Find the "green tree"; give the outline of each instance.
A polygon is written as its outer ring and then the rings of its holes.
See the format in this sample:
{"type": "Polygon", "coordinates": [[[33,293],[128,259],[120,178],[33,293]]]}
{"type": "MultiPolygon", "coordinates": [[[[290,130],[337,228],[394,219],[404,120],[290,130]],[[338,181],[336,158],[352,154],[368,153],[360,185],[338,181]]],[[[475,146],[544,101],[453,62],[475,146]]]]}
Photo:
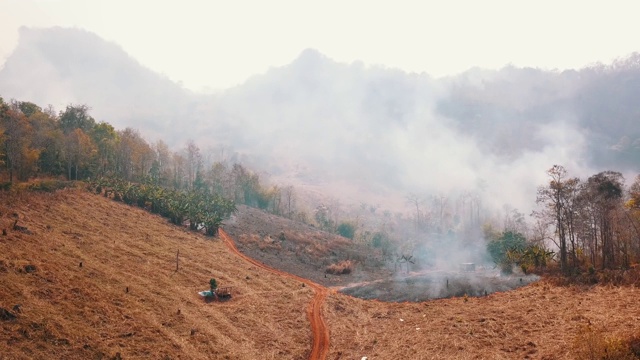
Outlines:
{"type": "Polygon", "coordinates": [[[20,102],[19,101],[18,106],[20,110],[27,118],[31,117],[34,113],[42,112],[42,108],[41,108],[35,104],[30,102],[20,102]]]}
{"type": "Polygon", "coordinates": [[[231,172],[234,184],[236,202],[245,204],[246,205],[263,209],[267,208],[269,204],[268,194],[264,191],[261,188],[259,175],[245,168],[243,165],[237,163],[233,165],[231,172]]]}
{"type": "Polygon", "coordinates": [[[160,185],[166,186],[170,186],[172,177],[171,170],[171,166],[172,154],[167,144],[161,140],[158,140],[152,147],[155,153],[154,156],[155,159],[150,170],[150,174],[155,182],[160,185]]]}
{"type": "Polygon", "coordinates": [[[215,162],[211,167],[207,173],[207,177],[209,180],[212,192],[220,195],[224,197],[230,198],[234,196],[235,192],[233,178],[230,170],[226,163],[220,162],[215,162]]]}
{"type": "Polygon", "coordinates": [[[331,217],[331,209],[324,205],[320,205],[313,211],[315,212],[314,216],[316,221],[322,230],[327,231],[331,231],[335,230],[334,223],[331,217]]]}
{"type": "Polygon", "coordinates": [[[185,148],[186,162],[187,183],[188,189],[193,189],[196,178],[198,173],[201,172],[202,166],[202,158],[200,150],[193,140],[189,140],[185,148]]]}
{"type": "Polygon", "coordinates": [[[86,105],[68,105],[64,111],[60,113],[59,118],[60,126],[64,133],[67,134],[76,129],[80,129],[86,133],[90,133],[95,125],[95,120],[89,114],[90,108],[86,105]]]}

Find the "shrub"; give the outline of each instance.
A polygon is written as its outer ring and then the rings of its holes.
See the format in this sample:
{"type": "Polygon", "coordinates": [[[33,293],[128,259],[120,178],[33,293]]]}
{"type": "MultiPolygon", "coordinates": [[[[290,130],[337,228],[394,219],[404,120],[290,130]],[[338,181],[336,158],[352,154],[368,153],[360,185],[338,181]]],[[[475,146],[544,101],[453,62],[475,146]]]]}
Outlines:
{"type": "Polygon", "coordinates": [[[522,234],[509,231],[506,231],[500,236],[491,241],[487,245],[487,250],[496,264],[499,265],[504,273],[511,273],[513,265],[518,265],[525,274],[533,270],[546,267],[555,254],[541,246],[527,243],[526,239],[522,234]]]}
{"type": "Polygon", "coordinates": [[[338,275],[345,274],[349,274],[352,272],[354,265],[352,261],[350,260],[345,260],[338,263],[333,264],[329,265],[326,269],[326,273],[338,275]]]}
{"type": "Polygon", "coordinates": [[[389,236],[386,232],[379,231],[374,234],[371,240],[371,246],[380,249],[382,252],[384,257],[390,256],[393,252],[393,245],[389,236]]]}
{"type": "Polygon", "coordinates": [[[346,238],[353,239],[355,234],[356,227],[353,223],[347,222],[343,222],[338,225],[337,229],[337,233],[342,236],[346,238]]]}
{"type": "Polygon", "coordinates": [[[509,255],[525,250],[526,244],[526,239],[522,234],[509,231],[505,231],[498,239],[492,241],[487,245],[487,249],[493,260],[497,264],[509,263],[509,264],[513,263],[512,256],[509,255]]]}

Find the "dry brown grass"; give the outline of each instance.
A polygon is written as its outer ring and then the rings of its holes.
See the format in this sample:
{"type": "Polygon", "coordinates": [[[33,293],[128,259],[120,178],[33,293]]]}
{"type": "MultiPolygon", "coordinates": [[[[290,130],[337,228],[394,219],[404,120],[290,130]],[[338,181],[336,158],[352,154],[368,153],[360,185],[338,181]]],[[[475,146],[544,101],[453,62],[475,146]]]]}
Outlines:
{"type": "Polygon", "coordinates": [[[0,228],[8,228],[16,214],[32,234],[10,230],[0,241],[0,307],[11,311],[14,305],[21,304],[21,311],[13,322],[0,320],[0,359],[32,359],[36,358],[77,359],[110,358],[119,352],[123,359],[149,358],[218,359],[304,359],[310,351],[311,333],[305,311],[313,293],[296,281],[281,278],[248,264],[231,253],[218,241],[171,226],[163,218],[78,190],[63,190],[56,193],[23,193],[15,195],[0,192],[0,228]],[[213,276],[221,286],[233,286],[233,299],[227,302],[206,304],[196,292],[208,289],[208,282],[213,276]],[[180,270],[175,272],[176,253],[180,249],[180,270]],[[24,265],[35,265],[36,272],[25,273],[24,265]]]}
{"type": "Polygon", "coordinates": [[[281,242],[268,235],[263,237],[261,237],[256,234],[241,234],[236,240],[246,245],[251,245],[256,247],[262,251],[278,251],[282,249],[281,242]]]}
{"type": "Polygon", "coordinates": [[[513,291],[494,294],[479,298],[457,298],[438,300],[421,303],[383,303],[376,301],[366,301],[337,294],[330,296],[325,309],[331,334],[332,349],[329,358],[353,359],[367,356],[371,359],[549,359],[579,359],[572,346],[582,327],[590,323],[608,329],[612,335],[624,339],[640,330],[640,308],[637,304],[640,293],[639,288],[602,286],[590,287],[560,287],[542,281],[513,291]]]}
{"type": "Polygon", "coordinates": [[[353,270],[354,266],[353,262],[349,260],[345,260],[338,263],[332,264],[327,267],[325,271],[326,273],[338,275],[346,274],[350,274],[353,270]]]}
{"type": "Polygon", "coordinates": [[[621,338],[620,335],[612,335],[607,329],[595,327],[591,325],[585,325],[579,330],[572,346],[572,350],[576,358],[588,360],[599,360],[603,359],[610,360],[632,360],[638,358],[635,356],[640,356],[640,353],[636,347],[639,340],[638,336],[633,336],[626,338],[621,338]]]}

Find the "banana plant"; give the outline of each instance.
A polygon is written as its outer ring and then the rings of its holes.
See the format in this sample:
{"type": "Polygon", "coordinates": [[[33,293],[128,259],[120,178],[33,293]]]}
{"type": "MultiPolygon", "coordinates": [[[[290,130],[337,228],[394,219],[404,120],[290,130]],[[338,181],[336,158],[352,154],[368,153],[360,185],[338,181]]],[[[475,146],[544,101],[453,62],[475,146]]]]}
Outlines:
{"type": "Polygon", "coordinates": [[[192,191],[188,192],[166,189],[150,182],[143,184],[133,183],[117,178],[108,178],[104,177],[91,182],[88,187],[92,191],[99,194],[103,191],[106,197],[111,197],[117,201],[122,201],[127,204],[140,206],[169,219],[173,224],[182,225],[185,220],[189,220],[191,230],[197,230],[201,225],[205,230],[206,235],[215,236],[223,221],[236,211],[235,202],[216,194],[212,194],[207,191],[192,191]]]}

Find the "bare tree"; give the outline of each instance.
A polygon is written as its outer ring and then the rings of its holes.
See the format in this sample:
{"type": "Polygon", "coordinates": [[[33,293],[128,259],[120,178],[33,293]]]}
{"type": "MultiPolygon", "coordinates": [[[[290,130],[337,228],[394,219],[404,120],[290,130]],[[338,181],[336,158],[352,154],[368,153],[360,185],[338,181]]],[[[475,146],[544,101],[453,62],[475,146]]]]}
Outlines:
{"type": "Polygon", "coordinates": [[[189,140],[185,148],[186,158],[186,163],[187,187],[191,189],[193,188],[197,173],[201,171],[202,165],[202,156],[199,148],[193,140],[189,140]]]}
{"type": "Polygon", "coordinates": [[[439,220],[438,228],[440,233],[444,233],[446,228],[445,219],[445,212],[448,207],[448,203],[449,199],[444,194],[440,194],[432,197],[432,202],[438,215],[438,222],[439,220]]]}
{"type": "Polygon", "coordinates": [[[424,198],[414,193],[410,193],[406,196],[406,200],[408,204],[415,208],[415,227],[418,228],[422,225],[422,214],[421,207],[424,203],[424,198]]]}
{"type": "Polygon", "coordinates": [[[284,205],[286,208],[286,217],[291,218],[295,210],[296,194],[294,188],[290,185],[285,187],[282,190],[282,194],[284,198],[284,205]]]}
{"type": "Polygon", "coordinates": [[[538,188],[537,203],[545,205],[545,209],[541,212],[535,214],[542,217],[549,217],[553,218],[556,229],[557,240],[556,244],[560,251],[560,263],[563,270],[567,271],[567,236],[566,238],[567,229],[565,219],[566,215],[565,206],[566,204],[565,197],[567,193],[566,189],[567,183],[567,172],[563,166],[555,165],[546,172],[551,179],[548,186],[542,186],[538,188]]]}

